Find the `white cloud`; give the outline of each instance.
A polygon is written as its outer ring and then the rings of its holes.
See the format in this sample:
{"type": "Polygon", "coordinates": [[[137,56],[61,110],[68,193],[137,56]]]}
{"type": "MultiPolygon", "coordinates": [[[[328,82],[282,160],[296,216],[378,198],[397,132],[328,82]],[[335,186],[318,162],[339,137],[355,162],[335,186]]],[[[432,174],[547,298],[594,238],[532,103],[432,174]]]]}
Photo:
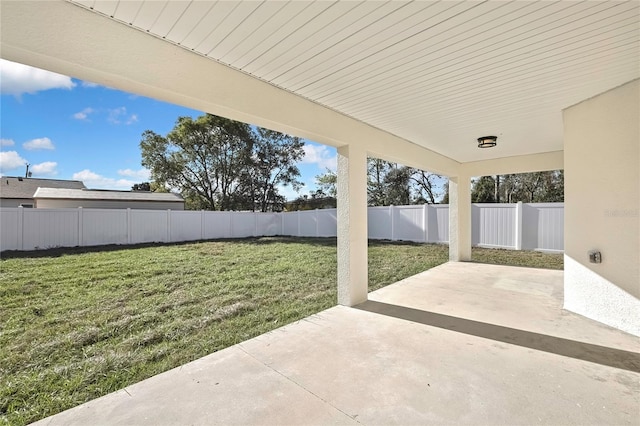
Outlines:
{"type": "Polygon", "coordinates": [[[49,138],[45,137],[43,138],[38,138],[28,141],[23,144],[24,149],[29,150],[51,150],[55,149],[55,148],[52,142],[49,138]]]}
{"type": "Polygon", "coordinates": [[[82,81],[81,86],[87,88],[95,88],[100,87],[100,85],[96,83],[86,81],[82,81]]]}
{"type": "Polygon", "coordinates": [[[15,144],[15,142],[11,139],[0,139],[0,146],[6,147],[7,146],[14,146],[15,144]]]}
{"type": "Polygon", "coordinates": [[[35,175],[45,175],[52,176],[57,174],[57,163],[49,161],[30,166],[30,171],[35,175]]]}
{"type": "Polygon", "coordinates": [[[304,164],[317,164],[318,167],[324,170],[328,168],[333,171],[337,171],[337,155],[331,153],[328,147],[320,145],[305,144],[303,148],[305,153],[304,157],[300,162],[304,164]]]}
{"type": "Polygon", "coordinates": [[[88,169],[86,169],[73,174],[72,179],[82,181],[88,188],[101,189],[130,190],[133,185],[138,182],[126,179],[116,179],[103,176],[93,172],[88,169]]]}
{"type": "Polygon", "coordinates": [[[4,173],[8,171],[12,171],[26,166],[27,161],[23,158],[15,151],[8,151],[4,152],[0,152],[0,172],[4,173]]]}
{"type": "Polygon", "coordinates": [[[87,107],[81,111],[76,113],[72,116],[74,119],[88,121],[88,115],[95,112],[95,110],[89,107],[87,107]]]}
{"type": "Polygon", "coordinates": [[[107,121],[112,124],[117,124],[115,125],[122,124],[129,125],[134,123],[138,121],[137,115],[135,114],[128,115],[126,107],[122,106],[117,108],[111,109],[108,110],[108,114],[107,121]]]}
{"type": "Polygon", "coordinates": [[[151,174],[148,169],[143,168],[139,170],[126,169],[122,169],[117,172],[120,176],[123,176],[132,178],[137,179],[141,181],[146,181],[150,180],[151,174]]]}
{"type": "Polygon", "coordinates": [[[18,98],[25,93],[32,94],[42,91],[52,89],[72,89],[75,85],[71,78],[69,77],[2,59],[0,59],[0,93],[12,95],[18,98]]]}

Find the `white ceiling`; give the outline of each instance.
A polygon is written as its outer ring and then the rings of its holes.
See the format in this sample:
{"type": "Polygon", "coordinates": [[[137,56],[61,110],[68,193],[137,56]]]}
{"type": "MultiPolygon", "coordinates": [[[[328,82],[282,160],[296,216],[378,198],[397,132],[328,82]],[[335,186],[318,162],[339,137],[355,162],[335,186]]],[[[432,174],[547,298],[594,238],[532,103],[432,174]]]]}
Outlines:
{"type": "Polygon", "coordinates": [[[460,162],[562,150],[562,109],[640,76],[640,2],[568,1],[534,2],[461,1],[457,2],[345,1],[129,1],[70,0],[77,5],[163,39],[378,128],[428,148],[460,162]],[[498,135],[498,147],[479,151],[474,140],[483,135],[498,135]]]}

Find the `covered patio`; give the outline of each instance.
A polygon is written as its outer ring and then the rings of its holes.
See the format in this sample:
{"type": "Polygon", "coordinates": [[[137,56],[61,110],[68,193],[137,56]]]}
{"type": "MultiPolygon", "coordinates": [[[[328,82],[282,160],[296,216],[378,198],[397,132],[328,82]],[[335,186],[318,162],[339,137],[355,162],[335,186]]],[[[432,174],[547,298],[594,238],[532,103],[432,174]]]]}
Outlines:
{"type": "Polygon", "coordinates": [[[563,273],[558,271],[467,263],[450,262],[369,294],[369,301],[352,308],[338,306],[185,365],[41,421],[40,425],[131,424],[141,425],[178,424],[596,424],[636,424],[640,407],[640,342],[638,338],[561,309],[563,273]]]}
{"type": "Polygon", "coordinates": [[[419,423],[618,424],[637,423],[639,405],[638,339],[620,330],[640,336],[640,149],[640,5],[634,1],[592,2],[317,2],[11,1],[1,1],[1,58],[284,132],[338,148],[338,306],[307,319],[227,349],[43,421],[47,424],[174,424],[419,423]],[[367,155],[442,174],[449,178],[451,263],[367,295],[367,155]],[[462,263],[471,259],[470,179],[475,176],[565,169],[565,273],[462,263]],[[496,148],[478,149],[477,137],[498,136],[496,148]],[[590,262],[589,251],[601,252],[601,263],[590,262]]]}
{"type": "Polygon", "coordinates": [[[640,336],[640,152],[640,5],[635,1],[478,2],[474,1],[382,2],[259,2],[255,1],[201,2],[62,0],[50,1],[2,1],[0,54],[2,58],[290,134],[336,147],[338,154],[338,301],[339,305],[352,306],[367,301],[367,157],[375,157],[448,176],[450,261],[470,261],[472,240],[470,181],[472,177],[565,169],[565,248],[564,305],[566,309],[640,336]],[[489,135],[497,138],[497,146],[482,150],[476,142],[489,135]],[[592,263],[589,252],[598,252],[601,262],[592,263]]]}

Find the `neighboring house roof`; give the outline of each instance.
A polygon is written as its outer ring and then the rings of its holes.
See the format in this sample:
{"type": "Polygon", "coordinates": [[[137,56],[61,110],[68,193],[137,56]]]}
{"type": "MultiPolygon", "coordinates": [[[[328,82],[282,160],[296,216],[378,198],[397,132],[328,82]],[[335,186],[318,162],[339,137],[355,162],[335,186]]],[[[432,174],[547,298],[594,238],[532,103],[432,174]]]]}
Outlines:
{"type": "Polygon", "coordinates": [[[94,200],[129,201],[167,202],[185,202],[180,195],[172,193],[163,193],[136,191],[93,190],[83,189],[49,188],[38,188],[33,198],[36,199],[71,199],[94,200]]]}
{"type": "Polygon", "coordinates": [[[33,198],[35,193],[38,188],[57,188],[80,189],[84,189],[85,185],[81,181],[69,180],[46,179],[2,176],[0,184],[0,198],[27,199],[33,198]]]}

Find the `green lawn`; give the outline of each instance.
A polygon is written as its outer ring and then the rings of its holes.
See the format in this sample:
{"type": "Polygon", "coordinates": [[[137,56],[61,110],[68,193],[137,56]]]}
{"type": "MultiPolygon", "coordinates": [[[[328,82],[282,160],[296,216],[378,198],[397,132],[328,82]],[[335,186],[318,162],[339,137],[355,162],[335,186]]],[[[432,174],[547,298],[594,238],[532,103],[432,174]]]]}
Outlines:
{"type": "MultiPolygon", "coordinates": [[[[43,252],[4,253],[0,266],[0,423],[25,424],[56,413],[335,305],[336,301],[336,239],[325,239],[276,237],[168,245],[48,250],[43,252]]],[[[376,289],[445,262],[448,256],[446,246],[405,243],[371,242],[369,250],[370,289],[376,289]]],[[[479,252],[483,261],[501,259],[524,266],[562,267],[562,256],[499,250],[474,250],[474,259],[479,252]]]]}

